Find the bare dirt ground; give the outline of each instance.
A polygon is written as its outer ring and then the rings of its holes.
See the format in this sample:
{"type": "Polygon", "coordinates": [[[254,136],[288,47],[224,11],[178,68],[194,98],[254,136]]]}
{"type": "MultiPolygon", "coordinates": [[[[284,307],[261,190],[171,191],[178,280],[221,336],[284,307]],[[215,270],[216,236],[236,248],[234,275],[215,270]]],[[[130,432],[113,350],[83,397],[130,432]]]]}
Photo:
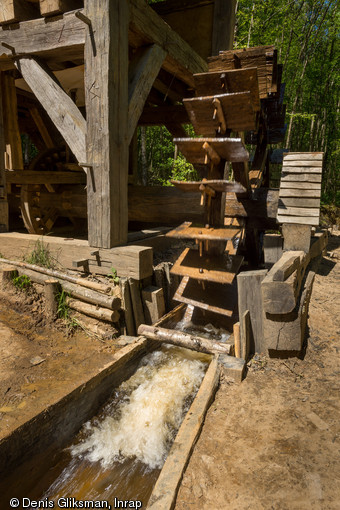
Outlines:
{"type": "Polygon", "coordinates": [[[304,359],[267,359],[262,356],[251,362],[246,379],[239,385],[227,380],[223,380],[214,403],[209,409],[203,429],[185,473],[177,499],[176,510],[192,509],[209,510],[225,509],[232,510],[260,509],[269,510],[340,510],[340,313],[339,284],[340,262],[340,232],[330,237],[327,250],[330,255],[323,258],[316,276],[309,313],[309,333],[306,353],[304,359]]]}
{"type": "Polygon", "coordinates": [[[103,342],[85,335],[81,330],[72,335],[68,333],[65,325],[53,324],[47,319],[39,296],[21,291],[17,291],[7,288],[0,289],[0,439],[49,405],[55,402],[103,369],[105,365],[112,361],[112,354],[115,350],[114,339],[103,342]]]}

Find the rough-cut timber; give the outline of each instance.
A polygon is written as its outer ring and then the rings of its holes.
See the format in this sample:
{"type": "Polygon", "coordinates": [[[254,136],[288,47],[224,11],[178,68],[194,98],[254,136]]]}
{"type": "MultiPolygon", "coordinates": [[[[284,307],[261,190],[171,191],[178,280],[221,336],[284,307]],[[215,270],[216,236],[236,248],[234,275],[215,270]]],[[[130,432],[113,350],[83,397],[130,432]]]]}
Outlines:
{"type": "Polygon", "coordinates": [[[57,82],[55,77],[47,71],[33,58],[21,57],[16,63],[17,68],[40,102],[56,127],[67,143],[79,162],[83,162],[86,157],[86,148],[85,144],[86,128],[86,122],[83,116],[75,104],[57,82]]]}
{"type": "MultiPolygon", "coordinates": [[[[4,232],[8,230],[8,211],[7,192],[5,170],[5,160],[3,156],[0,159],[0,232],[4,232]]],[[[0,154],[4,155],[5,153],[4,123],[3,120],[3,97],[2,76],[0,71],[0,154]]]]}
{"type": "Polygon", "coordinates": [[[146,100],[153,84],[157,76],[166,56],[166,50],[155,44],[149,47],[140,49],[129,64],[129,94],[128,117],[128,143],[130,143],[134,134],[136,128],[146,100]]]}
{"type": "Polygon", "coordinates": [[[31,3],[21,0],[2,0],[0,8],[0,24],[13,23],[25,20],[36,17],[38,15],[38,11],[37,6],[31,3]]]}
{"type": "Polygon", "coordinates": [[[293,250],[301,250],[308,254],[310,248],[311,242],[311,232],[312,226],[308,225],[290,224],[284,224],[282,227],[282,232],[284,240],[283,247],[285,251],[293,250]]]}
{"type": "Polygon", "coordinates": [[[179,331],[163,328],[156,326],[152,326],[141,324],[138,329],[138,334],[157,341],[172,344],[209,354],[229,354],[231,349],[231,344],[223,343],[211,340],[201,336],[193,335],[179,331]]]}
{"type": "MultiPolygon", "coordinates": [[[[155,43],[162,47],[168,54],[164,63],[163,68],[192,87],[194,87],[193,73],[197,73],[207,71],[207,64],[177,33],[173,31],[167,23],[159,16],[142,0],[130,0],[130,32],[134,33],[136,37],[136,46],[155,43]]],[[[130,41],[132,45],[133,36],[131,36],[130,41]]]]}
{"type": "Polygon", "coordinates": [[[92,29],[86,31],[85,58],[85,91],[87,118],[87,154],[86,163],[92,166],[88,182],[88,239],[91,246],[110,248],[126,242],[128,229],[128,200],[127,196],[129,147],[128,140],[128,39],[129,3],[117,0],[85,0],[85,13],[91,19],[92,29]]]}
{"type": "Polygon", "coordinates": [[[62,13],[68,11],[81,8],[83,6],[83,2],[80,0],[39,0],[40,6],[40,11],[42,16],[50,16],[62,13]]]}
{"type": "Polygon", "coordinates": [[[17,99],[14,77],[9,74],[3,74],[2,78],[3,96],[3,106],[4,128],[4,137],[6,146],[5,155],[6,161],[4,166],[8,169],[14,169],[21,170],[24,168],[23,163],[23,154],[20,133],[18,122],[17,99]]]}
{"type": "Polygon", "coordinates": [[[221,158],[231,162],[242,161],[248,161],[249,154],[240,138],[176,138],[172,141],[176,144],[187,160],[193,164],[205,164],[205,153],[202,149],[203,145],[207,143],[217,154],[221,158]]]}
{"type": "MultiPolygon", "coordinates": [[[[249,309],[250,319],[250,326],[251,330],[249,346],[250,352],[263,352],[263,328],[262,307],[261,284],[267,273],[267,270],[243,271],[237,275],[238,299],[239,317],[243,318],[245,312],[249,309]]],[[[240,319],[241,341],[241,353],[245,352],[245,347],[246,331],[244,330],[245,322],[240,319]]]]}
{"type": "Polygon", "coordinates": [[[235,19],[236,13],[236,0],[215,0],[214,5],[212,43],[211,55],[217,55],[222,50],[228,50],[233,47],[235,19]]]}
{"type": "MultiPolygon", "coordinates": [[[[14,30],[6,30],[4,26],[0,28],[0,45],[3,41],[13,48],[15,52],[21,55],[42,55],[46,56],[60,52],[65,56],[71,56],[72,52],[78,56],[82,55],[83,48],[85,40],[85,29],[86,25],[76,17],[74,13],[70,12],[48,23],[43,19],[36,19],[23,22],[14,30]]],[[[6,47],[0,46],[0,53],[5,55],[12,56],[12,50],[6,47]]]]}

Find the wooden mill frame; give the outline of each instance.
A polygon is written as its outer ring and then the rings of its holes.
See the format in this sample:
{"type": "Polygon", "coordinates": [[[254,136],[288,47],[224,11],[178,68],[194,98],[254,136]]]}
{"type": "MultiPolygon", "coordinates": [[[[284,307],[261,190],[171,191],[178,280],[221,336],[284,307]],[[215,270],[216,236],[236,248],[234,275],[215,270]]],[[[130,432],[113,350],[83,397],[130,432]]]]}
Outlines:
{"type": "MultiPolygon", "coordinates": [[[[16,67],[87,174],[88,241],[90,246],[109,248],[127,243],[128,229],[128,185],[129,149],[148,97],[161,69],[172,76],[179,88],[187,89],[193,88],[193,74],[207,70],[206,61],[185,41],[143,0],[85,0],[84,5],[78,0],[2,0],[0,8],[0,63],[1,79],[0,98],[5,95],[7,112],[0,111],[0,153],[6,153],[6,146],[10,145],[11,169],[23,169],[20,138],[15,126],[16,106],[15,88],[6,90],[6,80],[13,80],[10,74],[16,67]],[[63,60],[83,60],[85,64],[85,94],[86,120],[73,100],[56,81],[50,65],[63,60]]],[[[217,54],[219,49],[229,49],[232,44],[235,15],[235,1],[211,0],[207,1],[189,0],[185,4],[203,7],[207,4],[213,4],[214,13],[210,54],[217,54]]],[[[8,225],[5,175],[6,163],[0,157],[0,224],[8,225]]],[[[160,117],[152,122],[166,125],[166,110],[161,106],[155,115],[160,117]]],[[[181,131],[181,122],[172,123],[168,120],[172,134],[178,135],[181,131]]],[[[165,4],[180,8],[181,1],[169,0],[165,4]]]]}

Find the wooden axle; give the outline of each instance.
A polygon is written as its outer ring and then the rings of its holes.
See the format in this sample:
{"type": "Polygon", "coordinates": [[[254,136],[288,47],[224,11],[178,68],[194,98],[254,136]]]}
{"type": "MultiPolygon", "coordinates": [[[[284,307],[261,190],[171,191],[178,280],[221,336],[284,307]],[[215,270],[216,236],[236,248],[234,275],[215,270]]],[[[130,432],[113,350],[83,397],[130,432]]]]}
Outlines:
{"type": "Polygon", "coordinates": [[[168,329],[141,324],[138,329],[138,334],[157,341],[171,344],[209,354],[230,354],[233,346],[230,344],[213,341],[203,337],[168,329]]]}

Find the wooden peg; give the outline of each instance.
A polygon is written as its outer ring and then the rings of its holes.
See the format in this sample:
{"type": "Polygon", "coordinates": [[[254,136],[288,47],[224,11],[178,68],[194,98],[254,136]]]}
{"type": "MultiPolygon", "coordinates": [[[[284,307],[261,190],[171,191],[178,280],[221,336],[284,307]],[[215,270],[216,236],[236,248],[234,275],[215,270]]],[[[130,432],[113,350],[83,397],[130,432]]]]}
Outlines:
{"type": "Polygon", "coordinates": [[[217,113],[217,117],[220,124],[220,130],[221,134],[224,134],[226,132],[227,128],[224,114],[220,101],[216,98],[213,99],[213,104],[217,113]]]}
{"type": "Polygon", "coordinates": [[[202,146],[210,160],[215,164],[213,165],[217,165],[220,163],[221,159],[217,152],[216,151],[208,142],[204,142],[202,146]]]}

